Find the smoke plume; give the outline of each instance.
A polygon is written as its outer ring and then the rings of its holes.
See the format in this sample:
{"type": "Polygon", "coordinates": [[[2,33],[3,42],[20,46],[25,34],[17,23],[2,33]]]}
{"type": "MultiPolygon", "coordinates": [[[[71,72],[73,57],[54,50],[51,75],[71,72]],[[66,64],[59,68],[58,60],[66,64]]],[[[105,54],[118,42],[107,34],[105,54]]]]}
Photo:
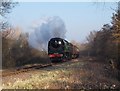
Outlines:
{"type": "Polygon", "coordinates": [[[65,36],[66,30],[65,25],[61,18],[57,17],[59,16],[56,16],[52,17],[44,17],[40,19],[38,23],[34,24],[33,29],[34,31],[30,33],[29,39],[28,39],[30,46],[31,46],[39,50],[47,50],[48,41],[52,38],[57,37],[64,38],[65,36]]]}

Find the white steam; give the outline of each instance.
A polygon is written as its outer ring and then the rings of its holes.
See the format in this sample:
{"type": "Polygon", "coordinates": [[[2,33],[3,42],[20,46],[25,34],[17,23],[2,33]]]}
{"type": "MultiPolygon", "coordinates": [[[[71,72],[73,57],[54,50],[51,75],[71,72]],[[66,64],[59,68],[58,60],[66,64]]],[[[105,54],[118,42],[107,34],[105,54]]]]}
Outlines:
{"type": "Polygon", "coordinates": [[[39,50],[47,50],[48,41],[52,38],[56,37],[65,38],[65,36],[66,30],[65,25],[61,18],[60,18],[56,16],[54,17],[44,17],[40,19],[38,23],[34,25],[33,29],[35,30],[32,32],[31,33],[28,40],[30,45],[35,48],[39,50]]]}

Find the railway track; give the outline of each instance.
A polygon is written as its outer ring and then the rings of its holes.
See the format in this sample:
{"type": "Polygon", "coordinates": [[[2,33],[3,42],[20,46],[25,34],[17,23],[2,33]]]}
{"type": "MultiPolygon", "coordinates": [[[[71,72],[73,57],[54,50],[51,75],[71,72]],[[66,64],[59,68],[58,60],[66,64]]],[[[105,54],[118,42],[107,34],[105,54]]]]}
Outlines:
{"type": "MultiPolygon", "coordinates": [[[[20,73],[31,71],[35,69],[38,69],[47,67],[51,66],[58,65],[68,62],[71,62],[69,61],[63,61],[65,62],[56,63],[44,64],[46,65],[40,64],[36,64],[28,66],[20,67],[10,70],[7,70],[3,71],[1,75],[0,76],[5,77],[13,75],[16,75],[20,73]]],[[[70,61],[73,62],[77,62],[75,61],[70,61]]]]}
{"type": "Polygon", "coordinates": [[[30,71],[34,69],[38,69],[48,67],[53,65],[51,64],[46,64],[44,65],[39,64],[35,65],[29,66],[17,68],[13,70],[9,71],[3,71],[2,73],[2,77],[10,76],[13,75],[17,75],[17,74],[30,71]]]}

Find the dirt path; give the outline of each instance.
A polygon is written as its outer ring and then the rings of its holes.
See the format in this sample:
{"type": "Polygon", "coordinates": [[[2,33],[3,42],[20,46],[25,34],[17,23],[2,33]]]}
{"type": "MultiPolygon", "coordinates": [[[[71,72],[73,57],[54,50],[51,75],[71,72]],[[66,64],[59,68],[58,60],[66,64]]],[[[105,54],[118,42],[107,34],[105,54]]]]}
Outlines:
{"type": "Polygon", "coordinates": [[[80,58],[68,62],[57,64],[53,66],[40,69],[36,69],[25,73],[21,73],[16,75],[4,77],[2,79],[3,88],[7,88],[8,89],[12,88],[12,89],[16,88],[23,89],[117,89],[115,88],[120,89],[120,82],[115,78],[113,78],[109,72],[110,70],[106,68],[107,66],[106,64],[98,62],[96,60],[85,58],[80,58]]]}

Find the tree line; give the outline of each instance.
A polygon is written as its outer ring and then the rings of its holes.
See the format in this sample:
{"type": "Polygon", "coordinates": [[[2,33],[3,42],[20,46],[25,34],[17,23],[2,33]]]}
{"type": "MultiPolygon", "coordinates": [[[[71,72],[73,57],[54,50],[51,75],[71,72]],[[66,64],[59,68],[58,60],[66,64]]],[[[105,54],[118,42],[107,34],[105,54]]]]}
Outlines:
{"type": "Polygon", "coordinates": [[[47,53],[44,51],[39,51],[35,49],[30,46],[29,45],[28,40],[29,34],[27,33],[20,32],[23,30],[18,27],[12,27],[7,20],[7,19],[6,15],[10,13],[14,7],[19,3],[15,2],[12,2],[12,0],[2,0],[0,3],[0,17],[5,18],[1,21],[0,22],[0,36],[2,40],[2,68],[4,69],[8,68],[12,68],[20,66],[23,66],[27,64],[41,63],[45,64],[43,63],[49,63],[50,61],[48,59],[47,53]]]}
{"type": "Polygon", "coordinates": [[[87,51],[87,55],[92,56],[98,56],[96,57],[104,59],[104,61],[109,61],[109,62],[114,64],[115,68],[119,69],[120,71],[120,2],[118,2],[118,7],[115,11],[115,13],[113,13],[112,20],[111,24],[104,24],[102,28],[98,31],[94,31],[90,32],[89,37],[88,35],[87,40],[88,42],[86,47],[87,51]]]}

